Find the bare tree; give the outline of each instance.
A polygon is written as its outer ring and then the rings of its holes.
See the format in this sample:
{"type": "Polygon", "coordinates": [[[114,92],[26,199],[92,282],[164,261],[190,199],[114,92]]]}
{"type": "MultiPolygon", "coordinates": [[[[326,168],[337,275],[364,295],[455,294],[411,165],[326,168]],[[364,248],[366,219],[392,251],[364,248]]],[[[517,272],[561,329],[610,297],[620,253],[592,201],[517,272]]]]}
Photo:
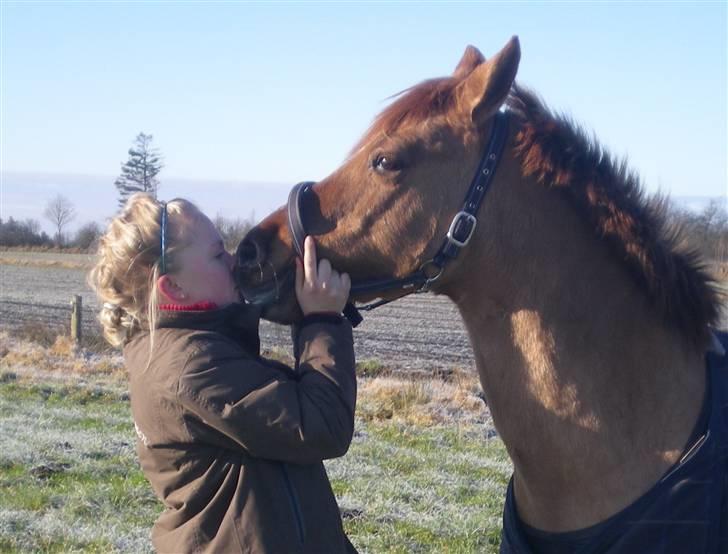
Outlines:
{"type": "Polygon", "coordinates": [[[59,194],[48,203],[44,211],[44,215],[54,226],[57,232],[56,237],[58,247],[63,246],[63,231],[67,224],[73,220],[76,216],[75,209],[71,202],[65,197],[59,194]]]}

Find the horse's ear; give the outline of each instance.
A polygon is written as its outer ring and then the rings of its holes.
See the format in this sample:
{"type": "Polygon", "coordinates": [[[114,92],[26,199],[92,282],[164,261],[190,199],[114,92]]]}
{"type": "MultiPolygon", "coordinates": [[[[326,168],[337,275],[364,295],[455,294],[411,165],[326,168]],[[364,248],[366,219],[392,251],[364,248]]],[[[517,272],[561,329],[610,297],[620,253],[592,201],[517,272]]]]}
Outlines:
{"type": "Polygon", "coordinates": [[[453,74],[454,78],[459,80],[464,78],[472,72],[476,67],[484,62],[485,58],[477,48],[471,45],[468,45],[464,53],[453,74]]]}
{"type": "Polygon", "coordinates": [[[515,79],[520,59],[520,47],[518,38],[514,36],[509,41],[495,56],[475,67],[472,71],[458,87],[458,101],[463,111],[478,125],[485,121],[497,111],[505,100],[515,79]]]}

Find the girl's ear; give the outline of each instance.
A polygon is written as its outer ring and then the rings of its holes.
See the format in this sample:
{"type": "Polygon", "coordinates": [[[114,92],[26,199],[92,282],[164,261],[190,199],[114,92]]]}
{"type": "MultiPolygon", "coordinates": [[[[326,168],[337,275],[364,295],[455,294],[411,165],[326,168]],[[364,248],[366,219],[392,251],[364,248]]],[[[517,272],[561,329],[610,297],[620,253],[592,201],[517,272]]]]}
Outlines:
{"type": "Polygon", "coordinates": [[[159,277],[157,281],[157,287],[162,296],[173,303],[180,303],[185,300],[186,296],[183,290],[168,273],[159,277]]]}

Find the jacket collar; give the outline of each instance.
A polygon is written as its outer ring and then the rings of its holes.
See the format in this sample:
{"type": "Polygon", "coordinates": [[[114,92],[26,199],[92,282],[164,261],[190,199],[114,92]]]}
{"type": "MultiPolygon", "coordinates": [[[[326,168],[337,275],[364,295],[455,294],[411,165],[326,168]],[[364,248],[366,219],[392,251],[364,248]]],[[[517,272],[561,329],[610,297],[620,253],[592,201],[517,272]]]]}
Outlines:
{"type": "Polygon", "coordinates": [[[159,305],[159,309],[163,311],[207,311],[216,309],[219,307],[216,303],[208,301],[204,301],[188,305],[166,304],[159,305]]]}
{"type": "Polygon", "coordinates": [[[257,357],[260,351],[260,343],[258,329],[260,318],[260,310],[252,305],[241,303],[234,303],[223,308],[213,307],[206,309],[201,309],[197,306],[187,306],[170,310],[160,309],[156,328],[175,328],[213,331],[224,335],[243,346],[246,350],[257,357]]]}

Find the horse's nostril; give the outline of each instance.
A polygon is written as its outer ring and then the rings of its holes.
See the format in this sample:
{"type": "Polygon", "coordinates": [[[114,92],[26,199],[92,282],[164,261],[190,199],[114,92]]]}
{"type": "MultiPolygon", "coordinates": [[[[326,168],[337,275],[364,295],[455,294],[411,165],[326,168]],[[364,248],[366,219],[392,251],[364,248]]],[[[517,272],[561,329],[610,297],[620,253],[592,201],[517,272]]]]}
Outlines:
{"type": "Polygon", "coordinates": [[[260,262],[261,250],[255,241],[249,239],[245,239],[240,244],[237,250],[237,261],[240,267],[244,267],[257,266],[260,262]]]}

